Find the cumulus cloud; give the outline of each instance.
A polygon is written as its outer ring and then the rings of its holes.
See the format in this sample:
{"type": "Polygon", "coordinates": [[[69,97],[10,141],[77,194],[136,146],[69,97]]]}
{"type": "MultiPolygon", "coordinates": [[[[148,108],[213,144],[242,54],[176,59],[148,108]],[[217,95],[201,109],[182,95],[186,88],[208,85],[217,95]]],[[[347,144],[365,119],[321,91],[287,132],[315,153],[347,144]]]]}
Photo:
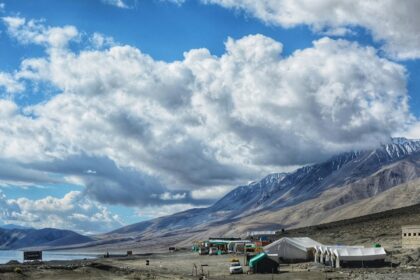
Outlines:
{"type": "Polygon", "coordinates": [[[45,26],[42,21],[32,20],[27,20],[21,17],[11,17],[7,16],[2,18],[3,22],[6,24],[9,35],[17,40],[21,43],[25,44],[34,43],[41,44],[49,47],[55,49],[63,48],[67,46],[70,41],[76,38],[79,34],[77,30],[74,26],[54,27],[45,26]]]}
{"type": "Polygon", "coordinates": [[[75,191],[67,193],[63,198],[57,198],[49,196],[38,200],[33,200],[25,198],[9,199],[0,191],[0,219],[5,223],[11,223],[23,226],[38,228],[49,227],[79,230],[83,233],[95,233],[107,231],[122,225],[119,217],[110,213],[107,208],[97,203],[87,199],[81,192],[75,191]]]}
{"type": "MultiPolygon", "coordinates": [[[[3,89],[6,93],[7,94],[18,93],[23,91],[24,89],[24,85],[23,85],[16,80],[12,75],[8,73],[0,72],[0,89],[3,89]]],[[[1,94],[1,90],[0,92],[1,94]]]]}
{"type": "Polygon", "coordinates": [[[24,59],[15,75],[21,81],[35,81],[55,87],[59,93],[48,101],[18,110],[9,103],[10,111],[0,124],[0,154],[4,160],[11,159],[28,168],[64,176],[86,187],[86,195],[102,202],[143,206],[208,204],[215,196],[200,195],[197,190],[218,187],[221,195],[226,187],[243,183],[288,166],[305,164],[325,159],[337,153],[354,149],[370,148],[388,140],[392,133],[412,121],[407,103],[406,72],[403,66],[379,56],[375,49],[346,41],[323,38],[314,42],[312,47],[298,51],[287,57],[282,56],[283,44],[263,35],[249,35],[237,40],[227,38],[226,52],[219,57],[212,55],[208,49],[196,49],[185,52],[183,60],[168,63],[156,60],[132,46],[114,46],[103,49],[86,49],[76,53],[66,47],[66,42],[75,36],[64,36],[65,40],[48,40],[50,27],[31,28],[33,22],[22,19],[8,19],[9,34],[25,43],[39,44],[47,48],[46,57],[24,59]]]}
{"type": "Polygon", "coordinates": [[[369,1],[359,0],[351,1],[329,0],[314,1],[310,0],[262,0],[258,1],[250,0],[201,0],[206,3],[217,4],[227,8],[239,9],[269,24],[279,25],[286,28],[301,25],[308,25],[316,32],[326,32],[330,34],[341,35],[347,34],[351,27],[358,26],[365,28],[370,31],[374,39],[379,42],[384,42],[383,49],[391,56],[400,59],[412,59],[420,57],[420,18],[418,14],[420,7],[420,1],[377,0],[369,1]]]}
{"type": "Polygon", "coordinates": [[[116,43],[112,37],[99,33],[96,32],[91,36],[90,41],[91,44],[94,48],[99,49],[105,48],[109,47],[117,45],[116,44],[116,43]]]}

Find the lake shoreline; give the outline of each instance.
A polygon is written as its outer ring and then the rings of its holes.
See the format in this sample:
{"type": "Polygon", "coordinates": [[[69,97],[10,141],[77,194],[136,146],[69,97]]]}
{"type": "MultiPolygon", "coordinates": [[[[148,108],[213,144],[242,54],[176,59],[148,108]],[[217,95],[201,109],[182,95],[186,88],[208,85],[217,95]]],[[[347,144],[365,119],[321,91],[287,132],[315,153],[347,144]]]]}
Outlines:
{"type": "MultiPolygon", "coordinates": [[[[73,251],[47,250],[42,250],[43,261],[65,261],[85,259],[95,259],[104,254],[97,252],[73,251]]],[[[5,264],[11,261],[16,261],[23,264],[23,252],[29,250],[23,250],[19,249],[17,250],[0,250],[0,264],[5,264]]]]}

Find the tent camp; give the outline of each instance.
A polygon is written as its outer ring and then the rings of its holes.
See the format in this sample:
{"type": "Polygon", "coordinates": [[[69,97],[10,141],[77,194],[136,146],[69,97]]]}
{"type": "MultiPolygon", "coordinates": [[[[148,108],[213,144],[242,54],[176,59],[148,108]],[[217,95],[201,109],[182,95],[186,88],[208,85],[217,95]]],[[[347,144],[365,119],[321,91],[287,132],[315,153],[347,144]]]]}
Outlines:
{"type": "Polygon", "coordinates": [[[315,263],[319,263],[329,265],[331,265],[331,263],[333,252],[334,249],[349,248],[364,248],[364,246],[356,246],[336,245],[324,245],[320,246],[315,246],[315,250],[314,259],[315,263]]]}
{"type": "Polygon", "coordinates": [[[284,237],[264,247],[264,251],[268,254],[277,254],[279,259],[290,261],[305,261],[313,259],[316,246],[322,246],[322,244],[310,238],[306,237],[296,237],[294,238],[284,237]]]}
{"type": "Polygon", "coordinates": [[[386,251],[382,248],[336,248],[331,250],[332,252],[332,260],[336,267],[338,268],[342,266],[362,266],[367,267],[380,265],[384,263],[386,256],[386,251]]]}

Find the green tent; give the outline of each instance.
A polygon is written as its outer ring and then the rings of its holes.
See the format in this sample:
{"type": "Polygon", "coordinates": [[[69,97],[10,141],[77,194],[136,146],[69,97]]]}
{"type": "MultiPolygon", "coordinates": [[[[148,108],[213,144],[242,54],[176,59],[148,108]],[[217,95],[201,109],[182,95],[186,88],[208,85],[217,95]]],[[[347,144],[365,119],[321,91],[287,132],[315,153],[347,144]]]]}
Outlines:
{"type": "Polygon", "coordinates": [[[249,265],[250,268],[255,267],[253,266],[261,260],[263,259],[268,255],[265,253],[261,253],[257,255],[251,259],[250,258],[249,265]]]}

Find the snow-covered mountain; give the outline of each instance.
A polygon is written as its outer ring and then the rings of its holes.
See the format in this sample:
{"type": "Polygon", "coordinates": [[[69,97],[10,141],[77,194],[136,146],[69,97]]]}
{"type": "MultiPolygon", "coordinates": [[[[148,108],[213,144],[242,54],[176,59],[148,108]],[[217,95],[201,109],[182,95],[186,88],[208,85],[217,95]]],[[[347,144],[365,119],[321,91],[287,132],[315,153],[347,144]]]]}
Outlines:
{"type": "Polygon", "coordinates": [[[240,234],[250,229],[268,229],[309,225],[396,208],[420,202],[420,184],[416,183],[420,176],[420,140],[410,140],[403,138],[395,138],[387,144],[372,150],[350,152],[335,156],[327,161],[303,167],[289,174],[279,173],[271,174],[259,181],[236,188],[210,207],[190,210],[124,227],[106,236],[132,236],[137,242],[159,236],[163,237],[181,235],[184,239],[189,236],[184,242],[199,238],[205,238],[211,235],[240,234]]]}

